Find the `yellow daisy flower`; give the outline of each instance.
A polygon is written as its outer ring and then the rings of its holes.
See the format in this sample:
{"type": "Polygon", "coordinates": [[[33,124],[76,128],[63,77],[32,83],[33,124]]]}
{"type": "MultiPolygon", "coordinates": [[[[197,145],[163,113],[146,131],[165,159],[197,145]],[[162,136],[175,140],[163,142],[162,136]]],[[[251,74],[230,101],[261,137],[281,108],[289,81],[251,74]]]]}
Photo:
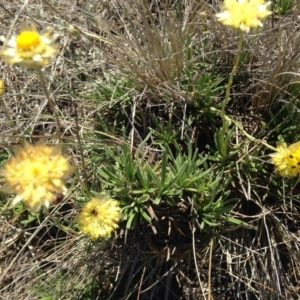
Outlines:
{"type": "Polygon", "coordinates": [[[240,28],[242,31],[249,32],[250,28],[253,27],[262,26],[261,20],[271,14],[272,12],[268,10],[268,6],[272,3],[270,2],[265,3],[264,0],[225,0],[223,4],[223,12],[219,13],[216,15],[219,21],[225,25],[233,27],[237,29],[240,28]]]}
{"type": "Polygon", "coordinates": [[[52,29],[48,29],[39,34],[33,22],[28,27],[22,23],[20,33],[16,36],[12,36],[9,40],[5,41],[3,46],[0,50],[0,56],[7,62],[11,64],[16,63],[23,66],[31,68],[35,68],[43,66],[49,64],[53,60],[57,53],[57,45],[54,43],[55,39],[52,29]]]}
{"type": "Polygon", "coordinates": [[[300,142],[295,143],[289,146],[288,147],[286,143],[282,142],[277,144],[277,152],[271,154],[271,160],[274,164],[277,172],[283,177],[295,177],[299,175],[300,173],[300,142]]]}
{"type": "Polygon", "coordinates": [[[77,219],[81,231],[85,234],[89,235],[92,239],[96,239],[100,237],[104,238],[110,235],[112,231],[118,228],[118,222],[120,218],[120,209],[119,202],[115,200],[111,199],[99,198],[93,198],[84,205],[80,213],[78,214],[77,219]]]}
{"type": "Polygon", "coordinates": [[[6,180],[6,184],[3,188],[4,191],[8,193],[15,193],[16,196],[12,202],[12,206],[15,206],[18,202],[23,201],[32,211],[39,211],[42,205],[48,208],[56,199],[57,195],[61,194],[65,194],[66,190],[63,179],[70,171],[70,167],[66,158],[61,155],[61,146],[47,146],[42,140],[34,146],[26,142],[23,147],[17,147],[14,155],[4,166],[2,173],[6,180]]]}

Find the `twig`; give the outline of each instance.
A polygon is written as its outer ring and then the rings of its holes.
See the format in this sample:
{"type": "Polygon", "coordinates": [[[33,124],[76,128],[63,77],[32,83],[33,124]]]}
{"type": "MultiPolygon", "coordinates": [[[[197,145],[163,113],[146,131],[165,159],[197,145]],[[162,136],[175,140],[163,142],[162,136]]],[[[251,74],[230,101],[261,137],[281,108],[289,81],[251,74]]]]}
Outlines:
{"type": "Polygon", "coordinates": [[[210,253],[209,262],[208,279],[208,300],[213,300],[211,293],[211,278],[212,262],[212,257],[213,241],[213,237],[210,242],[210,253]]]}
{"type": "Polygon", "coordinates": [[[206,298],[203,287],[202,283],[200,278],[199,271],[197,264],[196,252],[195,241],[195,237],[194,235],[196,227],[194,225],[195,220],[193,218],[192,238],[193,254],[194,261],[196,272],[198,278],[199,286],[200,284],[202,294],[204,299],[206,299],[206,298]]]}

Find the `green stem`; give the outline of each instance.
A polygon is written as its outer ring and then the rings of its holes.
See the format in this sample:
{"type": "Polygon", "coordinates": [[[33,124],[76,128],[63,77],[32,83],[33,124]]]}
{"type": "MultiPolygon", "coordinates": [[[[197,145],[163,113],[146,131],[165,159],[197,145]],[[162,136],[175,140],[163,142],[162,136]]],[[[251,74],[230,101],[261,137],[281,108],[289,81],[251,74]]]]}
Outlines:
{"type": "MultiPolygon", "coordinates": [[[[258,139],[254,137],[247,133],[243,127],[243,125],[239,122],[234,120],[226,115],[225,115],[223,120],[227,122],[227,124],[233,123],[234,125],[240,129],[244,136],[246,136],[250,141],[255,142],[259,144],[261,144],[273,151],[276,152],[277,150],[276,148],[270,145],[264,141],[260,139],[258,139]]],[[[209,108],[214,112],[219,113],[221,112],[214,108],[209,108]]],[[[222,115],[222,112],[221,113],[222,115]]]]}
{"type": "Polygon", "coordinates": [[[227,119],[230,123],[230,121],[235,124],[248,139],[253,142],[256,142],[263,145],[268,148],[276,152],[278,150],[264,141],[260,139],[258,139],[252,136],[246,132],[241,123],[234,120],[227,116],[224,117],[227,119]]]}
{"type": "Polygon", "coordinates": [[[65,232],[71,233],[77,236],[81,235],[80,234],[80,233],[75,231],[69,227],[63,225],[59,222],[57,218],[51,215],[48,208],[44,207],[44,210],[47,215],[59,229],[65,232]]]}
{"type": "Polygon", "coordinates": [[[230,91],[233,81],[234,76],[237,70],[242,52],[243,42],[243,31],[241,30],[239,30],[239,40],[237,53],[232,71],[231,71],[230,75],[226,88],[225,97],[223,101],[221,110],[221,114],[223,121],[223,130],[226,130],[225,117],[225,108],[228,103],[230,99],[230,91]]]}
{"type": "MultiPolygon", "coordinates": [[[[223,125],[222,128],[223,132],[226,132],[228,126],[227,125],[233,122],[250,141],[259,143],[272,150],[273,151],[277,151],[276,148],[275,148],[264,141],[256,138],[247,133],[243,127],[243,125],[239,122],[232,119],[225,114],[225,109],[230,99],[230,91],[233,81],[234,76],[236,73],[239,63],[242,52],[243,44],[243,31],[239,30],[239,40],[237,53],[232,71],[231,71],[229,79],[226,88],[225,97],[222,104],[221,111],[221,116],[223,121],[223,125]]],[[[210,108],[214,111],[217,111],[213,108],[210,108]]]]}
{"type": "Polygon", "coordinates": [[[56,128],[56,135],[60,143],[62,142],[61,135],[61,124],[59,119],[59,115],[55,106],[54,102],[50,96],[45,82],[43,73],[41,69],[42,68],[36,68],[36,70],[40,79],[43,91],[45,94],[48,101],[48,103],[53,113],[54,113],[57,125],[56,128]]]}

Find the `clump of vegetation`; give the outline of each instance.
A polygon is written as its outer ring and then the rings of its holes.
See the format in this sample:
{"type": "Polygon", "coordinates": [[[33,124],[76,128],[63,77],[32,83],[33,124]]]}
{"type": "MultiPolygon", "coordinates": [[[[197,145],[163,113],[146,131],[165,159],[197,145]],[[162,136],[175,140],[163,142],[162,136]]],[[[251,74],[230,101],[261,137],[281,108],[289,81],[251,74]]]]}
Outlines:
{"type": "Polygon", "coordinates": [[[7,64],[3,64],[3,77],[0,83],[1,117],[1,144],[0,155],[2,188],[0,205],[1,253],[0,291],[3,299],[222,299],[297,299],[299,292],[300,259],[298,254],[299,202],[300,145],[299,112],[299,53],[300,37],[296,24],[297,4],[290,1],[277,1],[271,5],[260,0],[239,1],[225,0],[222,6],[201,1],[111,0],[70,3],[44,0],[22,5],[16,19],[9,19],[16,14],[8,2],[2,22],[10,29],[6,34],[0,53],[7,64]]]}

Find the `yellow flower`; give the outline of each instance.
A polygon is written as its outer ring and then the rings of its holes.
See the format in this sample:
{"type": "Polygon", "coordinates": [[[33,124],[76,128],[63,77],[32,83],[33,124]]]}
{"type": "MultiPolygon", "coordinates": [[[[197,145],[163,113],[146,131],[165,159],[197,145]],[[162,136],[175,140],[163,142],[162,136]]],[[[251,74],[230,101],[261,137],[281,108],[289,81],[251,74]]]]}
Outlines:
{"type": "Polygon", "coordinates": [[[20,33],[16,36],[12,36],[9,40],[5,41],[3,46],[0,50],[0,56],[7,62],[11,64],[17,63],[23,66],[31,68],[35,68],[43,66],[49,64],[53,60],[57,53],[57,47],[55,43],[54,44],[55,38],[53,34],[52,29],[48,29],[39,34],[34,23],[31,23],[30,26],[27,26],[22,23],[20,33]]]}
{"type": "Polygon", "coordinates": [[[300,173],[300,142],[295,143],[289,146],[288,147],[286,143],[282,142],[277,144],[277,152],[271,154],[271,160],[274,164],[277,171],[282,177],[295,177],[299,175],[300,173]]]}
{"type": "Polygon", "coordinates": [[[77,219],[81,230],[84,234],[88,234],[92,239],[96,239],[100,237],[104,238],[110,235],[110,234],[114,229],[118,228],[118,222],[120,218],[120,211],[119,202],[115,200],[111,199],[99,198],[93,198],[84,205],[80,213],[78,214],[77,219]]]}
{"type": "Polygon", "coordinates": [[[6,163],[2,172],[6,180],[6,184],[3,188],[4,191],[10,193],[15,193],[16,195],[11,206],[15,206],[18,202],[23,201],[28,207],[34,211],[40,210],[41,206],[45,206],[47,209],[53,203],[58,195],[66,193],[66,188],[63,179],[70,171],[70,167],[66,158],[61,155],[61,146],[47,146],[42,140],[34,146],[26,142],[23,147],[16,148],[15,155],[6,163]]]}
{"type": "Polygon", "coordinates": [[[5,85],[3,80],[0,80],[0,96],[4,94],[5,92],[5,85]]]}
{"type": "Polygon", "coordinates": [[[239,27],[242,31],[249,32],[250,28],[253,27],[262,26],[261,20],[271,14],[272,12],[268,10],[268,6],[272,3],[270,2],[265,3],[264,0],[225,0],[223,4],[223,9],[224,11],[216,15],[219,21],[225,25],[233,27],[238,29],[239,27]]]}

